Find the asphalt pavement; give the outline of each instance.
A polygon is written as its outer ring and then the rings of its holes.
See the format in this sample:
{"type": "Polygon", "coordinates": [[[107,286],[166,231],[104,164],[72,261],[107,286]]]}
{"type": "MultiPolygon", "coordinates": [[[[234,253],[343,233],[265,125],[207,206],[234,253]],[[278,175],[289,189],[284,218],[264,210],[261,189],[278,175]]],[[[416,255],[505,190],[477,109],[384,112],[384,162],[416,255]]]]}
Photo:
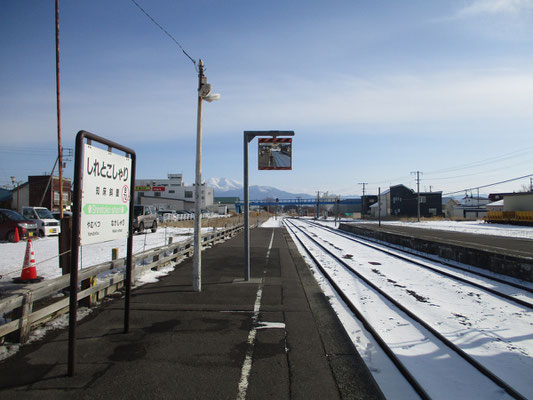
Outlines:
{"type": "Polygon", "coordinates": [[[129,333],[123,333],[123,298],[118,298],[104,303],[78,324],[75,372],[74,377],[67,377],[67,330],[55,331],[39,342],[23,346],[18,354],[0,364],[0,398],[7,399],[233,399],[374,399],[382,396],[367,368],[357,353],[301,256],[286,231],[281,228],[260,228],[251,230],[251,281],[243,283],[243,234],[204,251],[202,263],[202,292],[192,291],[192,260],[184,261],[173,272],[156,283],[133,289],[129,333]]]}

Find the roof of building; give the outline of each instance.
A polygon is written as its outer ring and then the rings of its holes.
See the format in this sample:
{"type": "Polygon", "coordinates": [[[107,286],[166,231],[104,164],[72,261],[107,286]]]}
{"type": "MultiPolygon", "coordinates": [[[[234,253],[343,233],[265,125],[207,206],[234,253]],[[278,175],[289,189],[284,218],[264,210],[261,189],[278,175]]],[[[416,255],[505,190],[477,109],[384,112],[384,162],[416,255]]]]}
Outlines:
{"type": "Polygon", "coordinates": [[[516,192],[518,193],[513,193],[503,194],[504,197],[521,196],[533,196],[533,192],[516,192]]]}
{"type": "Polygon", "coordinates": [[[447,203],[452,202],[457,205],[462,204],[458,200],[451,197],[443,197],[442,199],[442,203],[445,204],[449,204],[447,203]]]}
{"type": "Polygon", "coordinates": [[[7,189],[0,188],[0,201],[8,201],[12,199],[12,191],[7,189]]]}

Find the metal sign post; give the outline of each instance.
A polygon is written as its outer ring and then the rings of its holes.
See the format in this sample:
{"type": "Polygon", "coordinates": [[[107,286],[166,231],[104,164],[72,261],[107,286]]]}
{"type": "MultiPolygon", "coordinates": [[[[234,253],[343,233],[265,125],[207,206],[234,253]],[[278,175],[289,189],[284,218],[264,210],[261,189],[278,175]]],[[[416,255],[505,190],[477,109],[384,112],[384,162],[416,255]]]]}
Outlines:
{"type": "Polygon", "coordinates": [[[244,281],[250,281],[250,240],[249,217],[249,171],[248,167],[249,161],[249,148],[248,144],[257,136],[267,136],[275,138],[279,136],[294,136],[294,131],[244,131],[243,139],[244,149],[244,178],[243,176],[244,185],[243,189],[244,193],[244,230],[245,228],[244,237],[244,281]]]}
{"type": "Polygon", "coordinates": [[[97,243],[127,237],[127,254],[126,263],[124,332],[128,332],[132,268],[133,230],[132,232],[136,155],[133,150],[88,132],[80,131],[76,136],[72,239],[70,282],[68,362],[68,376],[73,376],[75,367],[75,350],[76,334],[79,246],[91,243],[97,243]],[[107,151],[91,145],[92,141],[99,143],[107,147],[107,151]],[[125,153],[124,156],[111,152],[113,148],[125,153]],[[83,143],[86,138],[88,143],[83,143]]]}

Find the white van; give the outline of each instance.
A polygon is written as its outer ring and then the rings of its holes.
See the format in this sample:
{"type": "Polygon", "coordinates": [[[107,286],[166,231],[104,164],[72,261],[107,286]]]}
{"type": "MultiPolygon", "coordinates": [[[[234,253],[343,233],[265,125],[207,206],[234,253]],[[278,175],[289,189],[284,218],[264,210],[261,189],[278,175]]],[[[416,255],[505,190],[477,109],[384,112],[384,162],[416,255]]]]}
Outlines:
{"type": "Polygon", "coordinates": [[[60,231],[60,222],[54,218],[51,212],[47,208],[43,207],[22,207],[22,214],[24,217],[33,221],[37,224],[38,232],[40,237],[55,235],[59,235],[60,231]]]}

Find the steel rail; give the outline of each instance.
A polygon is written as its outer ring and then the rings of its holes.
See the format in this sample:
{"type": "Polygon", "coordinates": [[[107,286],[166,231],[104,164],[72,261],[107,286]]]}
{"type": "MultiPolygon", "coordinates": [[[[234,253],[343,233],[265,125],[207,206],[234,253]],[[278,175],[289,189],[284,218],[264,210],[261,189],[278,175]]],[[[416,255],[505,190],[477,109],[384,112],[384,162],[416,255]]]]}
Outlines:
{"type": "MultiPolygon", "coordinates": [[[[526,400],[523,396],[480,363],[461,349],[422,319],[378,287],[369,280],[338,257],[312,237],[306,232],[291,221],[288,221],[311,241],[342,265],[354,274],[365,283],[407,315],[426,329],[444,344],[470,364],[480,372],[487,377],[513,397],[517,399],[526,400]]],[[[302,244],[304,248],[307,247],[302,244]]]]}
{"type": "MultiPolygon", "coordinates": [[[[431,398],[421,385],[400,360],[370,323],[347,296],[344,293],[327,271],[309,250],[296,233],[288,224],[286,224],[287,228],[292,232],[294,236],[305,250],[309,256],[314,262],[322,273],[327,279],[352,313],[359,319],[365,328],[373,337],[392,362],[417,393],[422,399],[431,399],[431,398]]],[[[298,228],[296,225],[291,222],[294,227],[298,228]]]]}
{"type": "Polygon", "coordinates": [[[378,247],[383,246],[396,252],[405,253],[413,256],[422,258],[464,271],[514,287],[526,291],[533,293],[533,289],[522,286],[499,278],[495,278],[463,268],[444,262],[438,261],[430,258],[409,253],[385,244],[379,243],[379,246],[364,242],[367,238],[360,240],[355,238],[348,233],[338,231],[326,226],[308,221],[302,220],[306,223],[331,232],[354,242],[371,248],[407,262],[417,265],[453,279],[473,286],[528,308],[533,309],[533,304],[529,302],[501,292],[495,289],[490,288],[483,285],[441,270],[397,253],[392,253],[385,249],[378,247]]]}
{"type": "MultiPolygon", "coordinates": [[[[400,249],[401,246],[392,245],[382,241],[368,237],[360,236],[350,232],[342,231],[342,235],[355,237],[359,237],[363,240],[379,244],[386,247],[422,258],[431,261],[440,263],[447,266],[467,272],[469,272],[479,276],[491,279],[498,282],[503,283],[528,292],[533,293],[533,288],[522,285],[500,278],[486,274],[480,271],[474,271],[446,261],[444,260],[440,260],[438,256],[425,255],[400,249]]],[[[337,231],[341,234],[339,230],[335,230],[329,227],[323,226],[332,231],[337,231]]],[[[321,225],[310,221],[308,222],[318,226],[321,225]]]]}

